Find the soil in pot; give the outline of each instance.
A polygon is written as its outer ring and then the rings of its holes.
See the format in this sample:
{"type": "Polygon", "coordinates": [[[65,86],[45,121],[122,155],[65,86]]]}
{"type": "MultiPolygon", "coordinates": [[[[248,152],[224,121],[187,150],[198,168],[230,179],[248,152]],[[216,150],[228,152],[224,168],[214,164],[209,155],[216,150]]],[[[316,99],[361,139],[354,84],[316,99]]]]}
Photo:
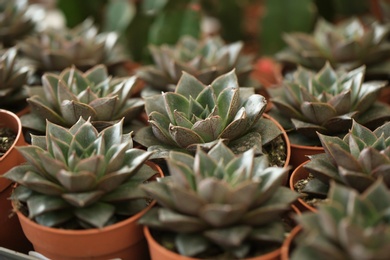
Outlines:
{"type": "Polygon", "coordinates": [[[4,155],[11,147],[15,141],[16,139],[16,134],[12,129],[5,127],[0,127],[0,157],[4,155]]]}
{"type": "Polygon", "coordinates": [[[302,191],[306,185],[313,177],[309,172],[305,170],[303,166],[304,166],[306,162],[304,162],[295,169],[292,173],[289,182],[290,189],[296,191],[302,195],[295,204],[297,208],[301,211],[312,211],[312,212],[316,211],[316,207],[320,204],[326,202],[326,198],[311,196],[302,191]]]}

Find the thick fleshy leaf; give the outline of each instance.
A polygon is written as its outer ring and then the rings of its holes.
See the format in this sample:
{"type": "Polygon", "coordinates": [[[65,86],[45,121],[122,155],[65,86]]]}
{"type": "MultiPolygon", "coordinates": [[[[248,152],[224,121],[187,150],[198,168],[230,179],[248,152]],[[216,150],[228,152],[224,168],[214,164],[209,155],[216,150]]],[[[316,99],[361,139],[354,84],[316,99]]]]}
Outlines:
{"type": "Polygon", "coordinates": [[[352,156],[349,152],[341,148],[338,144],[332,143],[327,143],[326,148],[327,153],[332,156],[333,160],[335,161],[338,166],[354,171],[361,171],[363,170],[357,159],[352,156]]]}
{"type": "Polygon", "coordinates": [[[170,120],[170,122],[175,122],[174,119],[174,111],[176,110],[180,112],[182,112],[187,115],[189,114],[189,100],[187,99],[182,95],[176,93],[168,92],[162,94],[165,106],[166,112],[170,120]]]}
{"type": "Polygon", "coordinates": [[[151,113],[149,116],[150,119],[149,122],[151,126],[151,129],[155,137],[162,142],[166,144],[172,145],[176,144],[175,143],[169,133],[169,126],[170,122],[168,118],[163,115],[156,112],[157,113],[151,113]]]}
{"type": "Polygon", "coordinates": [[[91,82],[95,82],[95,83],[104,81],[108,76],[108,74],[107,67],[102,64],[95,66],[84,73],[84,77],[91,81],[91,82]]]}
{"type": "Polygon", "coordinates": [[[229,195],[230,195],[231,189],[229,186],[229,184],[221,180],[219,180],[210,176],[210,178],[207,178],[207,177],[203,179],[198,182],[198,188],[197,193],[198,191],[199,196],[209,203],[223,204],[226,200],[229,195]]]}
{"type": "Polygon", "coordinates": [[[39,97],[34,96],[30,98],[27,98],[27,102],[28,102],[31,109],[31,112],[36,115],[39,115],[39,117],[46,119],[54,123],[59,124],[64,124],[65,121],[62,116],[58,114],[59,113],[53,110],[53,109],[46,105],[41,101],[39,97]]]}
{"type": "MultiPolygon", "coordinates": [[[[150,182],[146,184],[140,186],[148,195],[157,201],[157,203],[161,205],[166,208],[175,209],[174,204],[170,195],[170,190],[168,186],[164,183],[161,183],[157,181],[158,182],[150,182]]],[[[169,175],[168,177],[164,177],[166,178],[170,178],[169,175]]]]}
{"type": "Polygon", "coordinates": [[[94,173],[89,171],[87,171],[71,172],[63,169],[58,172],[56,176],[58,180],[65,189],[69,192],[81,192],[91,190],[94,186],[96,182],[96,177],[94,173]]]}
{"type": "Polygon", "coordinates": [[[50,145],[51,139],[52,136],[58,139],[60,139],[64,142],[66,143],[70,143],[73,138],[72,134],[70,133],[69,133],[68,129],[59,125],[48,122],[46,125],[46,133],[47,144],[50,145]],[[50,134],[50,135],[48,134],[49,132],[50,134]]]}
{"type": "Polygon", "coordinates": [[[349,91],[345,91],[341,93],[337,95],[336,95],[330,100],[327,102],[332,106],[333,106],[336,111],[337,114],[339,115],[348,113],[351,109],[351,92],[349,91]]]}
{"type": "Polygon", "coordinates": [[[239,136],[247,130],[248,130],[248,122],[246,113],[244,109],[240,109],[233,121],[228,124],[223,130],[219,137],[221,139],[233,139],[239,136]]]}
{"type": "Polygon", "coordinates": [[[218,97],[222,91],[223,91],[228,88],[231,89],[238,89],[239,87],[237,77],[235,71],[236,70],[231,70],[231,71],[227,73],[220,76],[214,80],[211,84],[211,85],[214,90],[215,95],[218,97]]]}
{"type": "Polygon", "coordinates": [[[215,243],[221,246],[226,248],[239,246],[239,245],[243,244],[243,242],[249,235],[252,229],[250,226],[242,225],[235,225],[235,226],[223,228],[215,229],[208,230],[204,232],[204,235],[215,243]]]}
{"type": "Polygon", "coordinates": [[[23,184],[33,190],[43,194],[52,195],[56,196],[61,194],[64,192],[64,188],[55,182],[52,182],[47,179],[39,174],[39,173],[32,171],[28,171],[23,177],[22,182],[23,184]]]}
{"type": "Polygon", "coordinates": [[[65,223],[75,217],[71,210],[61,209],[62,210],[57,210],[44,213],[35,217],[34,220],[40,225],[51,227],[57,227],[64,223],[65,223]]]}
{"type": "Polygon", "coordinates": [[[248,119],[248,127],[250,127],[256,123],[259,120],[263,113],[266,108],[267,104],[266,98],[260,95],[251,95],[248,99],[244,104],[245,109],[248,119]]]}
{"type": "Polygon", "coordinates": [[[144,190],[140,188],[141,182],[137,181],[130,180],[126,182],[117,187],[113,190],[105,195],[101,198],[101,201],[112,202],[117,202],[142,198],[146,198],[148,196],[147,195],[144,190]]]}
{"type": "Polygon", "coordinates": [[[221,141],[220,141],[208,152],[208,156],[212,158],[216,161],[218,161],[222,160],[224,163],[225,164],[231,160],[235,157],[234,153],[229,149],[225,149],[228,147],[221,141]]]}
{"type": "Polygon", "coordinates": [[[359,137],[359,139],[363,141],[367,146],[369,146],[375,143],[378,137],[375,135],[376,134],[366,127],[354,121],[352,127],[350,131],[352,135],[359,137]]]}
{"type": "Polygon", "coordinates": [[[245,169],[244,173],[247,178],[250,178],[253,171],[255,154],[254,153],[254,149],[252,149],[245,151],[239,155],[229,162],[227,162],[226,168],[226,172],[228,176],[232,176],[235,172],[241,169],[245,169]]]}
{"type": "Polygon", "coordinates": [[[366,200],[371,202],[377,212],[383,212],[387,209],[390,202],[390,196],[386,196],[382,196],[382,194],[387,194],[389,195],[389,191],[388,189],[381,180],[377,180],[362,194],[362,198],[366,200]],[[377,198],[382,198],[380,199],[377,198]]]}
{"type": "Polygon", "coordinates": [[[253,129],[260,133],[263,146],[270,143],[273,140],[279,136],[283,133],[283,129],[282,129],[271,120],[267,118],[260,118],[259,120],[253,129]]]}
{"type": "Polygon", "coordinates": [[[27,203],[29,211],[29,217],[32,218],[41,214],[52,211],[61,209],[65,209],[69,207],[69,204],[65,202],[62,198],[56,196],[48,195],[43,195],[39,194],[41,195],[34,195],[30,197],[27,201],[27,203]]]}
{"type": "Polygon", "coordinates": [[[60,196],[70,204],[78,208],[82,208],[91,205],[96,202],[101,198],[104,193],[103,191],[97,190],[93,190],[88,192],[72,193],[64,193],[60,196]]]}
{"type": "Polygon", "coordinates": [[[105,97],[93,100],[93,101],[88,104],[92,109],[92,110],[97,112],[93,115],[93,119],[96,120],[108,121],[116,119],[121,119],[123,115],[117,113],[119,104],[118,105],[119,101],[117,96],[112,96],[114,97],[105,97]]]}
{"type": "Polygon", "coordinates": [[[193,124],[187,117],[187,115],[183,115],[185,114],[176,110],[174,112],[174,117],[176,125],[179,126],[191,129],[193,125],[193,124]]]}
{"type": "MultiPolygon", "coordinates": [[[[185,164],[180,161],[177,161],[170,159],[167,162],[170,175],[174,178],[176,183],[180,185],[180,186],[188,189],[195,190],[197,189],[197,186],[194,173],[193,174],[192,168],[185,164]]],[[[172,151],[170,154],[171,155],[172,151]]]]}
{"type": "Polygon", "coordinates": [[[327,104],[321,103],[307,102],[303,102],[301,105],[301,111],[304,116],[311,122],[317,124],[322,124],[331,118],[337,115],[337,113],[335,109],[331,106],[327,104]]]}
{"type": "Polygon", "coordinates": [[[342,181],[338,173],[337,165],[333,164],[328,155],[326,154],[318,154],[310,157],[310,161],[306,163],[303,167],[315,177],[324,182],[328,182],[330,180],[342,181]]]}
{"type": "Polygon", "coordinates": [[[107,223],[114,213],[115,209],[115,207],[109,204],[101,203],[96,203],[88,207],[80,208],[76,209],[74,213],[78,218],[87,223],[95,227],[100,228],[104,227],[107,223]]]}
{"type": "Polygon", "coordinates": [[[232,205],[226,204],[209,203],[205,205],[200,209],[199,214],[200,218],[214,227],[222,227],[231,225],[238,222],[246,212],[246,207],[239,204],[232,205]]]}
{"type": "Polygon", "coordinates": [[[218,113],[221,117],[222,121],[222,127],[224,127],[230,123],[235,117],[237,113],[241,106],[239,96],[239,90],[237,89],[226,88],[218,95],[217,99],[217,103],[218,113]]]}
{"type": "Polygon", "coordinates": [[[253,229],[250,235],[250,238],[257,241],[263,242],[280,243],[280,244],[284,241],[285,237],[285,229],[283,225],[282,221],[275,221],[265,225],[259,226],[253,229]]]}
{"type": "Polygon", "coordinates": [[[176,143],[179,147],[185,148],[193,144],[202,143],[206,142],[197,133],[190,129],[182,127],[171,125],[169,127],[169,132],[172,138],[176,143]]]}
{"type": "Polygon", "coordinates": [[[198,121],[193,125],[191,129],[195,132],[202,138],[204,142],[209,142],[213,141],[218,138],[218,137],[222,130],[222,126],[223,122],[222,123],[222,118],[218,116],[212,116],[214,117],[209,117],[203,120],[199,121],[198,121]]]}
{"type": "Polygon", "coordinates": [[[207,227],[207,224],[197,217],[193,217],[174,212],[168,209],[164,208],[160,208],[158,212],[159,219],[167,229],[180,233],[190,233],[199,232],[203,230],[207,227]]]}
{"type": "Polygon", "coordinates": [[[185,96],[188,100],[190,96],[194,98],[195,99],[197,99],[198,95],[207,87],[201,83],[197,78],[188,73],[184,71],[179,81],[175,90],[175,92],[184,96],[185,96]]]}
{"type": "Polygon", "coordinates": [[[339,166],[338,168],[339,172],[347,186],[352,187],[360,192],[362,192],[368,188],[375,180],[375,178],[367,174],[363,173],[360,171],[355,171],[339,166]]]}
{"type": "Polygon", "coordinates": [[[211,245],[210,241],[203,236],[199,234],[182,234],[180,233],[175,236],[175,244],[180,255],[189,256],[195,256],[205,251],[207,251],[205,250],[211,246],[211,245]]]}
{"type": "Polygon", "coordinates": [[[75,141],[76,141],[82,146],[80,147],[86,148],[92,143],[95,141],[98,135],[98,131],[92,126],[92,124],[88,121],[81,125],[80,128],[75,132],[74,137],[75,141]]]}
{"type": "Polygon", "coordinates": [[[98,113],[90,106],[79,102],[66,100],[62,102],[61,107],[60,106],[62,116],[69,126],[73,124],[78,120],[80,116],[86,119],[90,117],[93,121],[96,117],[98,113]]]}
{"type": "Polygon", "coordinates": [[[216,97],[211,86],[207,86],[201,91],[197,97],[193,97],[196,98],[196,101],[203,105],[205,108],[206,106],[210,109],[214,108],[216,104],[216,97]]]}
{"type": "Polygon", "coordinates": [[[360,154],[358,160],[359,161],[363,168],[363,172],[368,173],[368,174],[373,173],[374,170],[382,165],[386,165],[386,164],[390,166],[390,159],[379,151],[376,150],[372,148],[368,147],[368,148],[363,149],[360,154]]]}
{"type": "Polygon", "coordinates": [[[201,209],[206,203],[206,202],[199,197],[196,192],[190,189],[188,190],[173,185],[170,187],[170,191],[172,198],[172,200],[175,205],[176,210],[177,210],[182,213],[194,216],[198,215],[201,209]]]}

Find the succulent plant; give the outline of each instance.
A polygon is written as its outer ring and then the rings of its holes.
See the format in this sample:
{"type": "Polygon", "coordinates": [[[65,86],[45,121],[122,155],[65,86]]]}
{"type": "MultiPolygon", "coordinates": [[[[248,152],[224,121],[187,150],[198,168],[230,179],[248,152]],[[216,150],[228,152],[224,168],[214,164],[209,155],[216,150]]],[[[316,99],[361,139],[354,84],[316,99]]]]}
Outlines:
{"type": "Polygon", "coordinates": [[[1,54],[0,59],[0,107],[9,109],[13,107],[24,104],[25,105],[25,100],[28,96],[24,86],[28,84],[29,77],[34,69],[26,65],[18,59],[17,55],[18,49],[13,47],[6,50],[1,54]]]}
{"type": "Polygon", "coordinates": [[[150,210],[140,219],[140,223],[149,226],[153,229],[163,230],[173,235],[174,247],[180,254],[195,257],[203,256],[208,259],[219,259],[217,255],[224,255],[224,259],[243,258],[257,254],[256,250],[265,249],[266,245],[273,245],[275,250],[284,239],[285,230],[282,223],[281,214],[289,210],[291,204],[299,195],[280,184],[288,172],[288,168],[274,167],[268,167],[267,157],[255,157],[256,152],[253,148],[239,155],[235,154],[220,140],[208,153],[199,148],[194,156],[179,152],[170,152],[167,162],[170,175],[153,182],[143,185],[143,189],[161,206],[150,210]]]}
{"type": "Polygon", "coordinates": [[[365,74],[365,67],[363,66],[351,71],[334,70],[328,62],[319,72],[313,72],[300,66],[290,77],[286,77],[283,83],[269,91],[274,106],[269,113],[280,122],[285,129],[290,132],[291,142],[303,145],[315,145],[319,144],[317,133],[332,135],[343,135],[350,129],[353,119],[359,123],[373,129],[390,119],[390,106],[381,102],[377,101],[380,90],[387,84],[383,81],[375,81],[363,82],[365,74]]]}
{"type": "Polygon", "coordinates": [[[44,226],[68,228],[72,229],[102,227],[119,221],[138,212],[147,206],[148,200],[140,185],[156,174],[154,170],[144,163],[152,153],[139,149],[133,148],[133,142],[131,134],[122,134],[122,121],[115,124],[99,132],[89,121],[81,118],[68,129],[52,123],[48,121],[45,136],[32,136],[32,145],[17,147],[28,163],[17,166],[5,173],[5,177],[19,184],[12,194],[12,198],[18,205],[27,204],[29,218],[44,226]]]}
{"type": "Polygon", "coordinates": [[[338,137],[329,136],[318,134],[325,152],[321,154],[311,156],[309,162],[303,166],[314,178],[310,180],[302,191],[313,196],[325,196],[329,188],[329,184],[332,180],[355,189],[356,191],[362,192],[375,182],[377,178],[382,178],[384,183],[390,188],[390,121],[372,131],[354,121],[351,129],[342,139],[338,137]]]}
{"type": "Polygon", "coordinates": [[[302,227],[301,235],[295,240],[297,245],[291,255],[291,260],[307,260],[316,259],[320,260],[333,259],[367,260],[382,259],[388,259],[388,246],[390,242],[390,191],[379,178],[363,193],[359,195],[356,190],[337,184],[332,185],[328,195],[329,201],[319,207],[317,212],[310,212],[304,213],[297,218],[298,222],[302,227]]]}
{"type": "Polygon", "coordinates": [[[65,28],[61,30],[50,28],[44,30],[38,34],[32,35],[26,38],[18,44],[22,55],[34,65],[41,74],[45,72],[54,72],[61,71],[68,67],[73,66],[83,71],[87,70],[99,64],[105,64],[108,68],[124,60],[126,56],[119,47],[121,47],[117,42],[118,36],[115,32],[103,33],[99,33],[91,18],[86,20],[74,28],[65,28]]]}
{"type": "Polygon", "coordinates": [[[27,0],[0,0],[0,14],[1,12],[0,25],[1,30],[0,33],[0,43],[5,47],[11,47],[15,45],[17,41],[22,39],[26,36],[34,32],[35,26],[35,22],[31,14],[30,7],[27,0]]]}
{"type": "Polygon", "coordinates": [[[376,21],[366,22],[357,18],[350,18],[336,24],[333,24],[323,19],[319,19],[314,30],[311,34],[296,32],[284,34],[283,38],[289,47],[276,54],[276,58],[280,61],[306,67],[315,70],[319,70],[324,66],[326,62],[330,62],[334,68],[339,69],[351,70],[366,65],[367,67],[367,74],[383,72],[387,75],[389,70],[390,44],[386,39],[389,35],[390,30],[390,26],[381,24],[376,21]]]}
{"type": "Polygon", "coordinates": [[[151,45],[150,50],[154,61],[154,65],[143,66],[137,71],[137,75],[146,82],[146,85],[157,91],[173,91],[175,87],[182,75],[182,70],[194,76],[204,84],[208,85],[217,77],[235,69],[240,85],[243,85],[249,77],[252,70],[252,65],[253,57],[243,54],[243,42],[237,42],[230,44],[225,44],[223,40],[219,36],[209,37],[199,40],[189,36],[184,36],[173,46],[165,44],[158,46],[151,45]]]}
{"type": "Polygon", "coordinates": [[[40,132],[45,132],[45,119],[53,123],[68,127],[76,123],[80,116],[87,120],[91,116],[91,121],[97,128],[102,128],[124,118],[124,125],[128,123],[134,118],[140,115],[144,108],[144,103],[141,98],[133,97],[137,80],[135,76],[120,78],[116,78],[109,75],[105,65],[97,65],[84,73],[73,66],[62,71],[59,75],[52,73],[45,73],[42,78],[43,86],[36,86],[27,88],[30,96],[27,100],[31,108],[31,113],[25,115],[21,117],[22,123],[24,127],[40,132]]]}
{"type": "Polygon", "coordinates": [[[256,145],[260,154],[263,147],[280,136],[282,132],[271,120],[262,117],[267,103],[264,97],[254,93],[253,88],[240,88],[234,70],[219,77],[207,86],[188,73],[184,72],[174,92],[167,92],[145,98],[145,108],[150,124],[137,132],[134,138],[137,142],[145,146],[151,151],[159,151],[152,157],[166,157],[171,149],[194,152],[197,146],[201,146],[205,149],[209,149],[222,138],[236,152],[242,152],[256,145]]]}

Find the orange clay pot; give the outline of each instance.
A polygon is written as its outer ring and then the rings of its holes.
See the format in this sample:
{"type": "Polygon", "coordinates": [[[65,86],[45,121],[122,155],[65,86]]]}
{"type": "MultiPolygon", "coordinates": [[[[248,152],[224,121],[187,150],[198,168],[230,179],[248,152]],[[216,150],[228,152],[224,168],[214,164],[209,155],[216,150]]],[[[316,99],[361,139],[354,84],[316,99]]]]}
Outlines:
{"type": "MultiPolygon", "coordinates": [[[[149,255],[146,241],[143,234],[142,226],[137,223],[140,218],[155,204],[154,200],[148,207],[135,215],[125,220],[101,229],[73,230],[66,230],[42,226],[31,220],[19,211],[17,213],[24,232],[27,237],[33,244],[35,251],[50,259],[57,260],[105,260],[119,258],[124,260],[129,259],[139,260],[148,259],[149,255]]],[[[155,164],[148,162],[147,164],[158,172],[158,176],[163,176],[161,169],[155,164]]]]}
{"type": "Polygon", "coordinates": [[[323,147],[321,146],[307,146],[295,144],[291,143],[291,155],[290,164],[292,165],[293,169],[295,169],[304,162],[308,161],[308,156],[325,152],[323,147]]]}
{"type": "MultiPolygon", "coordinates": [[[[150,230],[146,225],[144,228],[144,234],[148,243],[151,260],[201,260],[197,258],[188,257],[180,255],[175,252],[169,250],[164,247],[157,242],[153,237],[150,232],[150,230]]],[[[242,259],[245,260],[279,260],[280,258],[280,253],[281,249],[280,248],[278,249],[263,255],[255,257],[242,259]]]]}
{"type": "MultiPolygon", "coordinates": [[[[308,177],[309,173],[303,167],[307,162],[307,161],[299,165],[292,173],[289,182],[289,186],[291,190],[295,190],[294,185],[300,180],[308,177]]],[[[299,198],[298,197],[297,203],[296,201],[295,205],[301,212],[308,211],[316,212],[318,210],[306,203],[303,199],[299,198]]]]}
{"type": "MultiPolygon", "coordinates": [[[[16,216],[11,216],[12,210],[12,206],[9,198],[13,189],[11,180],[0,177],[0,247],[4,247],[10,249],[21,252],[27,252],[33,247],[24,235],[19,222],[16,216]]],[[[14,147],[27,145],[23,136],[21,123],[19,117],[15,114],[7,110],[0,109],[0,127],[6,127],[12,129],[16,134],[16,138],[14,143],[4,155],[0,157],[0,176],[12,168],[24,162],[24,157],[14,147]]]]}
{"type": "Polygon", "coordinates": [[[285,240],[282,245],[281,250],[281,260],[288,260],[290,259],[290,255],[293,249],[294,249],[294,245],[293,242],[294,240],[300,232],[301,232],[302,228],[301,226],[296,226],[290,233],[285,240]]]}

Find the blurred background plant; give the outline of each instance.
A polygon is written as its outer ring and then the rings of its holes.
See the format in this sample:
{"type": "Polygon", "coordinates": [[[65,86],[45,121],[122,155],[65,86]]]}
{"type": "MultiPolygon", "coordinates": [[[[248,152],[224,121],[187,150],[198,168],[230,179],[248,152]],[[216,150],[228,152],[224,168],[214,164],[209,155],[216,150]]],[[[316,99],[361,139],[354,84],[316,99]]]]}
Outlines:
{"type": "Polygon", "coordinates": [[[37,2],[56,7],[63,13],[67,27],[73,27],[91,16],[102,31],[117,31],[132,57],[136,61],[150,62],[147,45],[174,44],[183,35],[190,35],[198,39],[203,34],[220,34],[225,41],[230,42],[241,40],[245,42],[248,49],[264,55],[273,55],[286,45],[281,37],[281,33],[296,31],[308,32],[312,31],[318,17],[322,17],[329,21],[338,21],[344,18],[369,14],[373,14],[383,21],[387,13],[381,5],[386,1],[380,0],[334,0],[330,1],[312,0],[297,0],[293,1],[279,0],[86,0],[82,1],[74,0],[29,0],[33,3],[37,2]]]}

